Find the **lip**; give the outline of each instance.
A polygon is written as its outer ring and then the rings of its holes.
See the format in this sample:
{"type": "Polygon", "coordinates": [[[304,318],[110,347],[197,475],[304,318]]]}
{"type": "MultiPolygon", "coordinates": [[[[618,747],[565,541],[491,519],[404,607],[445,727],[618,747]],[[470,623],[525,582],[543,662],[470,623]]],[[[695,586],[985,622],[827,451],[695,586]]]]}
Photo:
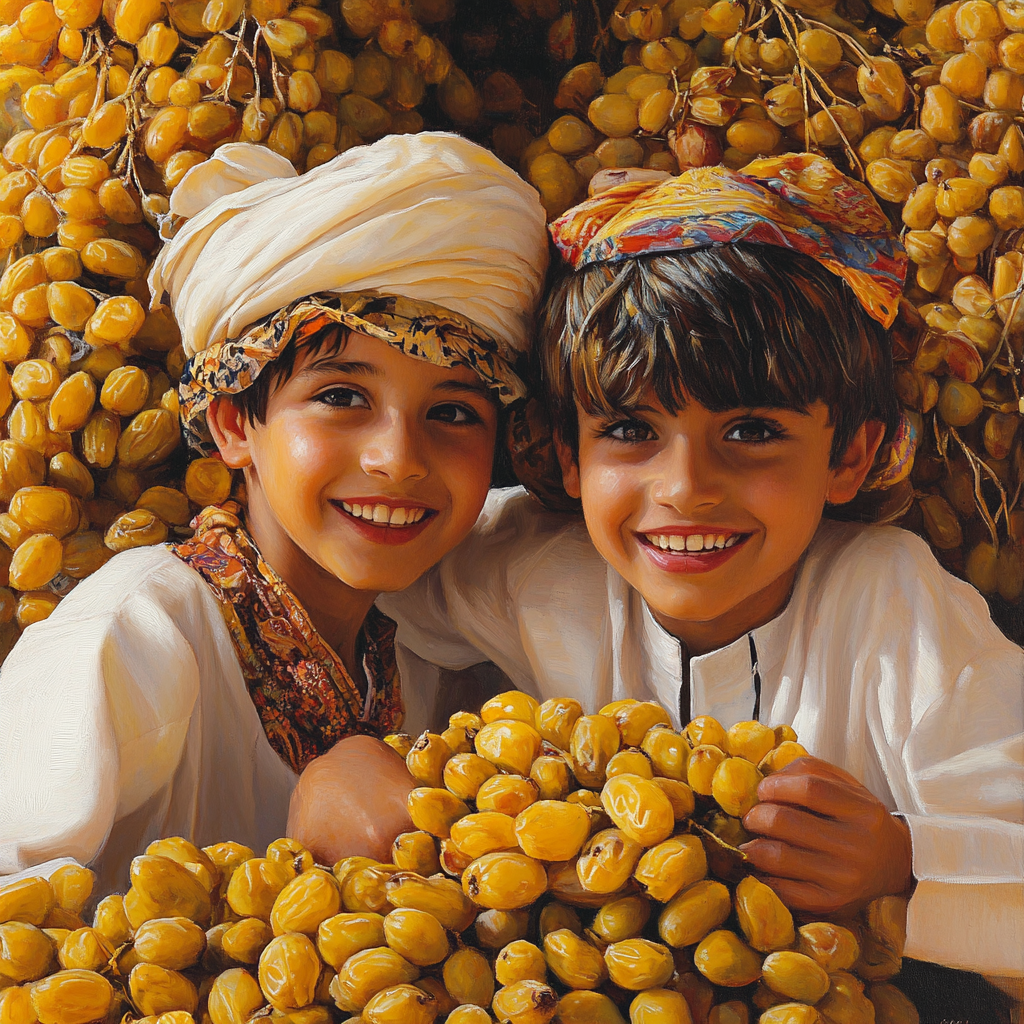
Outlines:
{"type": "Polygon", "coordinates": [[[752,535],[741,531],[690,527],[661,527],[634,533],[642,549],[655,566],[666,571],[683,574],[693,574],[709,572],[719,567],[729,560],[742,548],[752,535]],[[647,539],[648,535],[688,537],[694,535],[706,536],[711,533],[727,537],[738,536],[739,540],[730,547],[708,551],[695,552],[666,550],[656,546],[647,539]]]}
{"type": "Polygon", "coordinates": [[[437,510],[419,502],[401,501],[391,498],[375,497],[344,499],[349,505],[360,504],[384,505],[389,508],[423,509],[426,513],[419,522],[403,526],[395,526],[374,523],[355,516],[345,510],[340,499],[331,499],[330,503],[345,523],[364,539],[383,545],[400,545],[412,541],[422,533],[437,515],[437,510]]]}

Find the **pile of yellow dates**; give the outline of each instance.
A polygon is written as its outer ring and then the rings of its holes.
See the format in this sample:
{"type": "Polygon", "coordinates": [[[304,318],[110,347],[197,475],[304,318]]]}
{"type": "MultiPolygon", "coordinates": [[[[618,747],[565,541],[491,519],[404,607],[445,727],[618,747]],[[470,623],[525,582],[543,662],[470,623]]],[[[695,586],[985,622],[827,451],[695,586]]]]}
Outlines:
{"type": "Polygon", "coordinates": [[[521,1024],[852,1024],[914,1024],[919,1018],[909,1001],[886,980],[900,968],[901,900],[882,899],[855,920],[797,925],[776,894],[743,870],[741,815],[755,803],[757,781],[805,753],[790,729],[745,722],[726,731],[711,717],[696,718],[679,734],[658,704],[621,700],[590,716],[572,699],[538,702],[518,691],[489,700],[478,714],[458,713],[444,733],[387,737],[420,785],[408,797],[415,830],[396,838],[388,864],[352,856],[326,869],[292,839],[273,842],[263,856],[230,841],[199,849],[182,839],[158,840],[132,862],[130,889],[99,901],[90,926],[79,915],[91,896],[92,872],[76,866],[0,889],[0,1020],[7,1024],[115,1024],[143,1019],[149,1024],[243,1024],[264,1018],[301,1024],[481,1024],[494,1020],[521,1024]]]}

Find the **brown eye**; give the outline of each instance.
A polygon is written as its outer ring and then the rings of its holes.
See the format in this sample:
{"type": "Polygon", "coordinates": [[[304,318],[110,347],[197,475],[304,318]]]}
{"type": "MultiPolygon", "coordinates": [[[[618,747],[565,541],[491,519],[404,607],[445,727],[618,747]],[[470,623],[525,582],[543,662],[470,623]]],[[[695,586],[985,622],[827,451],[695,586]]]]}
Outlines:
{"type": "Polygon", "coordinates": [[[314,401],[336,408],[369,408],[369,402],[361,392],[347,387],[334,387],[317,395],[314,401]]]}
{"type": "Polygon", "coordinates": [[[786,434],[779,424],[764,419],[750,419],[734,424],[725,435],[725,440],[751,444],[764,444],[784,438],[786,434]]]}
{"type": "Polygon", "coordinates": [[[427,418],[441,422],[461,425],[478,423],[482,421],[477,413],[470,407],[454,403],[446,403],[432,407],[427,418]]]}
{"type": "Polygon", "coordinates": [[[604,436],[628,443],[640,443],[651,440],[656,436],[652,428],[641,420],[629,419],[612,425],[603,432],[604,436]]]}

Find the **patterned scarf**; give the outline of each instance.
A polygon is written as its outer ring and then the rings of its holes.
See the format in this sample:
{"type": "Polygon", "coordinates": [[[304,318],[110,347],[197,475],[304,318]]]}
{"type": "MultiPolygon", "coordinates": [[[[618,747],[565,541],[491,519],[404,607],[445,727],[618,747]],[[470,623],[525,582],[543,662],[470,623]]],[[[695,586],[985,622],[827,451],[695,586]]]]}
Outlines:
{"type": "Polygon", "coordinates": [[[263,558],[243,526],[238,505],[230,501],[223,506],[208,506],[192,522],[194,537],[170,546],[174,554],[202,576],[216,597],[233,642],[240,666],[269,742],[282,759],[297,773],[343,738],[355,734],[382,736],[399,728],[404,713],[394,650],[395,623],[373,607],[365,620],[361,635],[368,694],[364,699],[335,651],[321,638],[297,598],[263,558]]]}

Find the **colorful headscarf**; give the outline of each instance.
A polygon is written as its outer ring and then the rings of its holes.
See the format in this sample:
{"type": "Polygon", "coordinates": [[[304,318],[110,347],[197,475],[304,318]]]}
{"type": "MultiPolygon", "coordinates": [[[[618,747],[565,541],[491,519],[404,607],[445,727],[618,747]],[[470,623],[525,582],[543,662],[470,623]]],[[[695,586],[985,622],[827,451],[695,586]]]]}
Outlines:
{"type": "Polygon", "coordinates": [[[695,168],[653,186],[642,182],[618,186],[572,208],[549,226],[550,233],[564,257],[576,269],[642,255],[677,252],[744,242],[784,247],[810,257],[847,282],[866,311],[887,328],[895,319],[906,273],[907,255],[868,187],[840,173],[828,159],[812,154],[792,154],[753,161],[737,172],[721,166],[695,168]]]}
{"type": "Polygon", "coordinates": [[[387,341],[409,355],[447,366],[469,364],[508,403],[525,392],[512,366],[528,349],[547,264],[545,216],[535,191],[489,151],[453,134],[390,135],[373,145],[356,147],[300,176],[287,160],[258,145],[230,143],[185,175],[171,197],[171,216],[189,218],[158,255],[149,278],[155,306],[166,300],[174,311],[189,362],[182,380],[182,418],[191,441],[209,446],[204,414],[214,396],[244,391],[291,340],[312,334],[307,324],[337,323],[387,341]]]}

